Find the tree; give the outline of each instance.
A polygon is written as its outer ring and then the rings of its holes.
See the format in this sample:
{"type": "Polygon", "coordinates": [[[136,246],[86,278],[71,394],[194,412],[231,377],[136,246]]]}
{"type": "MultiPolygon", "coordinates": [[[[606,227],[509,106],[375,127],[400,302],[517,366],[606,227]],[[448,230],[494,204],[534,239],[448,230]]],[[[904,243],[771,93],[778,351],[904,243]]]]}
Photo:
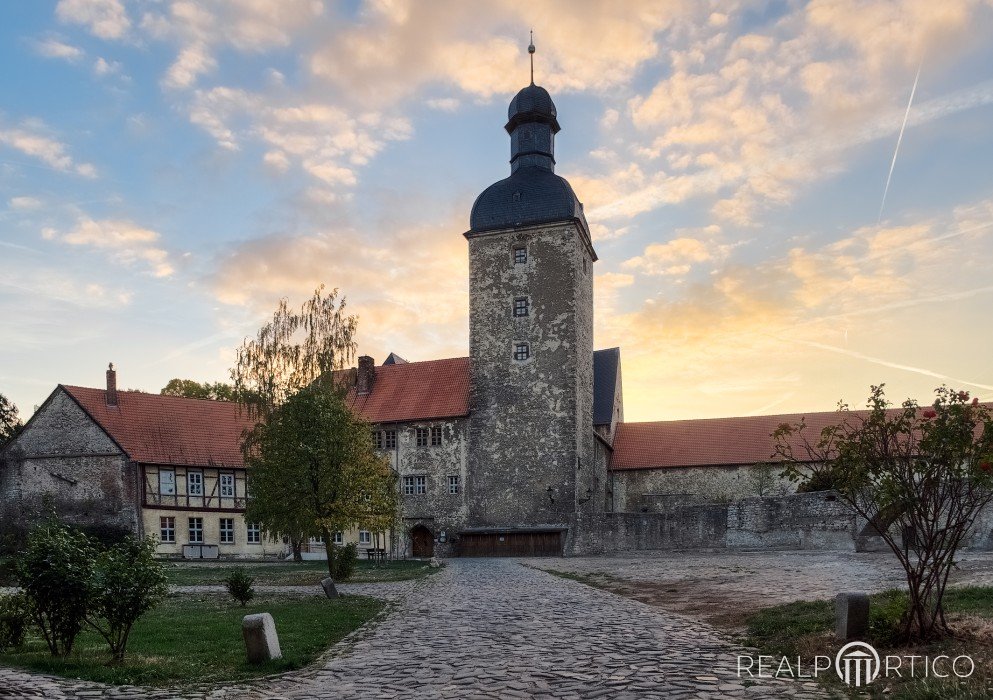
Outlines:
{"type": "Polygon", "coordinates": [[[10,440],[22,426],[16,405],[9,401],[4,395],[0,394],[0,447],[10,440]]]}
{"type": "Polygon", "coordinates": [[[357,325],[357,317],[345,314],[346,303],[343,297],[339,304],[337,288],[326,294],[322,285],[315,290],[313,297],[302,305],[299,312],[291,311],[286,298],[280,301],[271,321],[262,327],[254,340],[246,339],[237,351],[235,367],[231,371],[235,395],[248,409],[253,418],[263,421],[292,395],[321,378],[330,379],[336,370],[344,369],[354,358],[355,350],[354,336],[357,325]]]}
{"type": "Polygon", "coordinates": [[[205,382],[201,383],[194,380],[174,378],[161,390],[160,395],[176,396],[189,398],[228,401],[235,401],[234,387],[230,384],[219,382],[205,382]]]}
{"type": "Polygon", "coordinates": [[[99,633],[109,645],[114,661],[119,662],[123,661],[131,629],[137,620],[160,601],[168,593],[167,579],[162,563],[155,559],[156,542],[152,538],[138,539],[130,536],[101,552],[96,558],[91,585],[91,596],[88,607],[87,623],[99,633]]]}
{"type": "Polygon", "coordinates": [[[387,460],[375,451],[368,425],[355,416],[345,400],[345,392],[328,381],[318,381],[294,394],[270,416],[268,422],[258,424],[247,436],[244,449],[251,489],[246,512],[248,521],[260,523],[270,533],[297,533],[301,536],[322,535],[327,548],[329,576],[334,577],[334,534],[357,527],[377,532],[386,530],[395,522],[398,510],[398,493],[395,478],[387,460]]]}
{"type": "Polygon", "coordinates": [[[855,413],[840,405],[838,424],[824,428],[815,443],[805,435],[805,423],[783,424],[775,433],[777,454],[786,461],[788,475],[797,482],[814,477],[832,483],[842,498],[854,511],[873,525],[904,567],[909,589],[909,610],[903,634],[908,641],[926,641],[950,632],[944,614],[942,599],[956,553],[981,510],[993,501],[993,417],[988,407],[969,399],[968,393],[943,387],[936,390],[937,397],[931,407],[921,408],[914,400],[906,400],[899,409],[891,409],[881,386],[872,387],[866,412],[855,413]],[[812,475],[809,464],[817,465],[812,475]]]}
{"type": "Polygon", "coordinates": [[[767,462],[765,463],[757,464],[749,469],[748,480],[753,492],[759,497],[766,497],[772,495],[781,495],[785,492],[784,485],[780,480],[781,468],[767,462]]]}

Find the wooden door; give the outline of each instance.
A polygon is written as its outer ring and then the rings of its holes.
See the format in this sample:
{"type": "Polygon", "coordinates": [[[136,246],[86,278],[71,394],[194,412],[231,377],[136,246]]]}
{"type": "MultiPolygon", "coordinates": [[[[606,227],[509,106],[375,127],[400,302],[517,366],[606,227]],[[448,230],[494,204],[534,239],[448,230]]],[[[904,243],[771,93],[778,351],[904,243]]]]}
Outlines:
{"type": "Polygon", "coordinates": [[[411,530],[412,556],[420,558],[428,558],[433,556],[433,549],[434,539],[432,534],[426,527],[418,525],[411,530]]]}

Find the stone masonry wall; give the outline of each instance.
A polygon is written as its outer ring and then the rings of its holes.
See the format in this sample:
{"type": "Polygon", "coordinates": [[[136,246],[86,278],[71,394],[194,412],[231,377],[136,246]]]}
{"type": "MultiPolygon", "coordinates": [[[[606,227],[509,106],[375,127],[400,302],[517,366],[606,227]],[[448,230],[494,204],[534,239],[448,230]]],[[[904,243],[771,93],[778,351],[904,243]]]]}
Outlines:
{"type": "Polygon", "coordinates": [[[82,525],[102,524],[141,533],[136,469],[115,444],[63,390],[57,389],[20,434],[4,451],[0,468],[4,472],[2,500],[4,522],[22,525],[44,516],[46,502],[51,503],[61,518],[82,525]]]}
{"type": "MultiPolygon", "coordinates": [[[[621,470],[612,472],[615,494],[623,492],[623,499],[614,498],[618,510],[636,512],[645,507],[645,497],[661,494],[692,495],[709,502],[733,502],[745,497],[758,495],[757,471],[754,465],[736,466],[669,467],[663,469],[621,470]]],[[[795,492],[795,484],[778,476],[779,469],[772,469],[772,484],[765,484],[768,490],[764,495],[782,495],[795,492]]]]}
{"type": "Polygon", "coordinates": [[[568,526],[579,505],[594,510],[600,497],[578,504],[590,489],[602,488],[603,477],[597,485],[594,472],[592,421],[592,263],[578,230],[572,223],[470,236],[469,241],[470,275],[470,348],[472,379],[467,492],[469,526],[568,526]],[[515,342],[530,342],[531,358],[517,362],[513,356],[515,342]],[[514,298],[529,299],[529,316],[520,319],[513,316],[514,298]],[[527,264],[515,264],[512,256],[515,244],[527,247],[527,264]]]}

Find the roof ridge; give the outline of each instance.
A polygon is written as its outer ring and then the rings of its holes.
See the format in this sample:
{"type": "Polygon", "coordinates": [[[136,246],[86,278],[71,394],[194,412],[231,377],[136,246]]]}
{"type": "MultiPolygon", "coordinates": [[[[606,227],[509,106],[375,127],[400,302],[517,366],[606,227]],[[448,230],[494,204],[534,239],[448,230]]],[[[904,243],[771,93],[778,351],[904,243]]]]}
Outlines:
{"type": "MultiPolygon", "coordinates": [[[[166,394],[155,393],[139,390],[124,390],[118,389],[118,394],[135,394],[152,397],[166,399],[176,399],[188,401],[194,401],[209,402],[213,404],[226,404],[234,406],[238,406],[243,405],[239,402],[220,399],[206,399],[194,397],[178,396],[166,394]]],[[[79,385],[58,384],[67,389],[82,389],[92,391],[105,392],[107,389],[96,387],[87,387],[79,385]]]]}

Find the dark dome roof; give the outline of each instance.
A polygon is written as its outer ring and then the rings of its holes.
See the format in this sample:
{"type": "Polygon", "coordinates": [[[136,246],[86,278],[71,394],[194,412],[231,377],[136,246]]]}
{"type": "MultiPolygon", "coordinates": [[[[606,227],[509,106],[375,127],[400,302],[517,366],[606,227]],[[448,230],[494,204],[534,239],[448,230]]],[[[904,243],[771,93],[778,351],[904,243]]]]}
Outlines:
{"type": "Polygon", "coordinates": [[[525,167],[519,169],[510,176],[493,184],[481,193],[474,203],[470,218],[470,230],[474,232],[510,228],[563,220],[580,219],[586,227],[582,206],[568,182],[551,171],[540,167],[525,167]]]}
{"type": "Polygon", "coordinates": [[[557,115],[555,106],[547,90],[537,85],[531,84],[518,92],[511,102],[508,109],[508,120],[513,121],[516,115],[524,113],[536,113],[545,115],[554,119],[557,115]]]}

